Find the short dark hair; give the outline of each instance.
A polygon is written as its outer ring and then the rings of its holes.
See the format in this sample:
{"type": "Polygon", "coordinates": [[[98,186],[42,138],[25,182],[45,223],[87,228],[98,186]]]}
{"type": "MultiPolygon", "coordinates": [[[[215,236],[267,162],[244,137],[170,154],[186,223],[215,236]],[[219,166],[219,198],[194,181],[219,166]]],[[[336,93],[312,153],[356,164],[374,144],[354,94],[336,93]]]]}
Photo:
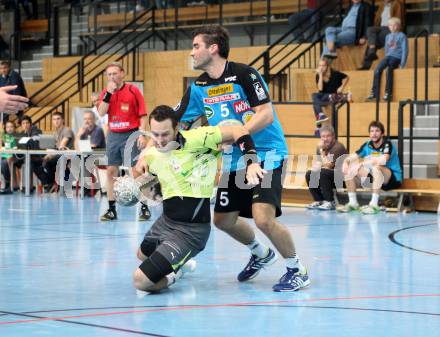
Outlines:
{"type": "Polygon", "coordinates": [[[13,121],[9,120],[7,120],[4,125],[4,129],[6,130],[7,123],[8,124],[12,124],[14,127],[15,129],[15,123],[13,121]]]}
{"type": "Polygon", "coordinates": [[[3,61],[0,61],[0,65],[5,65],[9,67],[10,67],[10,62],[5,60],[1,60],[3,61]]]}
{"type": "Polygon", "coordinates": [[[172,125],[174,129],[177,127],[178,121],[178,117],[176,111],[172,108],[166,105],[160,105],[156,107],[155,107],[153,111],[149,114],[149,121],[150,125],[153,118],[155,121],[161,122],[167,119],[171,119],[172,125]]]}
{"type": "Polygon", "coordinates": [[[226,59],[228,58],[230,49],[229,44],[229,34],[227,30],[223,27],[219,25],[211,25],[205,26],[194,30],[192,35],[194,39],[197,35],[202,35],[203,40],[208,47],[214,44],[218,44],[219,54],[220,56],[226,59]]]}
{"type": "Polygon", "coordinates": [[[379,121],[373,121],[369,123],[368,131],[370,131],[371,127],[375,127],[381,130],[382,135],[383,134],[385,133],[385,129],[383,124],[379,121]]]}
{"type": "Polygon", "coordinates": [[[52,117],[57,116],[62,117],[60,118],[64,120],[64,115],[60,112],[56,111],[57,112],[52,113],[52,117]]]}
{"type": "Polygon", "coordinates": [[[26,115],[25,115],[21,118],[20,123],[20,124],[25,120],[26,120],[31,124],[32,124],[32,120],[30,116],[26,115]]]}

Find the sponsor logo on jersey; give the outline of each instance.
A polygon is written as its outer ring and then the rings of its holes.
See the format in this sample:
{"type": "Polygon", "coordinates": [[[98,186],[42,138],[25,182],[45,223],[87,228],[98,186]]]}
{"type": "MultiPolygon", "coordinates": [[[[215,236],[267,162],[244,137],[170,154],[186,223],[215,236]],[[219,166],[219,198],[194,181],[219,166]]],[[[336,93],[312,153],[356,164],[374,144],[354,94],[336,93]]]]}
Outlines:
{"type": "Polygon", "coordinates": [[[223,95],[228,93],[233,92],[233,84],[227,84],[223,85],[211,88],[207,90],[207,91],[209,97],[223,95]]]}
{"type": "Polygon", "coordinates": [[[254,114],[254,112],[252,111],[249,111],[245,112],[242,116],[242,120],[243,124],[245,124],[251,120],[254,114]]]}
{"type": "Polygon", "coordinates": [[[204,106],[205,116],[206,114],[207,119],[209,119],[214,116],[214,111],[211,107],[207,106],[204,106]]]}
{"type": "Polygon", "coordinates": [[[257,83],[253,83],[254,88],[258,98],[260,101],[266,99],[267,97],[267,96],[261,83],[259,82],[255,82],[257,83]]]}
{"type": "Polygon", "coordinates": [[[234,102],[233,105],[235,113],[240,114],[251,109],[250,105],[247,101],[241,100],[242,101],[234,102]]]}
{"type": "Polygon", "coordinates": [[[227,101],[231,101],[235,100],[240,99],[240,94],[238,93],[232,93],[234,94],[230,94],[214,97],[208,98],[204,98],[203,100],[205,104],[214,104],[227,101]]]}
{"type": "Polygon", "coordinates": [[[129,126],[129,122],[110,122],[110,127],[116,129],[121,128],[125,128],[129,126]]]}
{"type": "Polygon", "coordinates": [[[251,79],[254,81],[258,80],[257,79],[257,76],[253,73],[251,73],[249,74],[251,79]]]}
{"type": "Polygon", "coordinates": [[[237,77],[238,76],[229,76],[231,77],[226,77],[225,80],[225,82],[235,82],[237,77]]]}

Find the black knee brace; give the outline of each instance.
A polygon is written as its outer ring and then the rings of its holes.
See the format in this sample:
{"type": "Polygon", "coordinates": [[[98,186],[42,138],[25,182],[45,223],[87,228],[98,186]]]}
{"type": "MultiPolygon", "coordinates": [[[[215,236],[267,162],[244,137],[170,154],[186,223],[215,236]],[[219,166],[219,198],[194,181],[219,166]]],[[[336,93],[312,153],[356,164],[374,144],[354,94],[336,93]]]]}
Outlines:
{"type": "Polygon", "coordinates": [[[144,261],[139,267],[144,274],[154,283],[158,282],[164,277],[174,271],[170,263],[163,255],[158,252],[153,252],[151,256],[144,261]]]}

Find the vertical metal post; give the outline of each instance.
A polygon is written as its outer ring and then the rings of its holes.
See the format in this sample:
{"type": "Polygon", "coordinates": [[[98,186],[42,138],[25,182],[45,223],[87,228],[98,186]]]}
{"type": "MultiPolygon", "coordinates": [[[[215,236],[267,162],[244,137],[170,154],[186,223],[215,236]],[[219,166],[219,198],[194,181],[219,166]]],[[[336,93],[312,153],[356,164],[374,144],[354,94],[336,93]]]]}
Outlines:
{"type": "Polygon", "coordinates": [[[266,19],[267,19],[266,25],[267,35],[267,44],[268,46],[271,45],[271,24],[270,20],[271,12],[271,1],[269,0],[266,1],[267,7],[267,11],[266,15],[267,15],[266,19]]]}
{"type": "Polygon", "coordinates": [[[335,133],[336,140],[338,137],[338,118],[337,113],[336,104],[332,104],[332,122],[335,133]]]}
{"type": "Polygon", "coordinates": [[[402,171],[404,174],[404,166],[403,162],[404,158],[403,156],[404,150],[404,138],[403,131],[404,133],[403,126],[403,111],[404,105],[401,101],[399,104],[398,113],[398,156],[402,171]]]}
{"type": "Polygon", "coordinates": [[[265,80],[267,84],[269,84],[270,76],[270,64],[269,51],[266,50],[264,53],[263,60],[264,63],[263,64],[264,73],[263,75],[265,80]]]}
{"type": "MultiPolygon", "coordinates": [[[[428,99],[428,82],[429,84],[428,77],[428,49],[429,37],[427,33],[426,32],[425,39],[425,101],[429,100],[428,99]]],[[[431,14],[429,15],[432,15],[432,11],[431,14]]],[[[429,2],[432,3],[432,1],[429,2]]]]}
{"type": "Polygon", "coordinates": [[[390,115],[391,103],[389,98],[387,101],[387,136],[390,137],[390,124],[391,126],[390,120],[391,115],[390,117],[390,115]]]}
{"type": "Polygon", "coordinates": [[[219,0],[219,24],[222,25],[223,23],[223,0],[219,0]]]}
{"type": "Polygon", "coordinates": [[[53,50],[53,56],[59,56],[59,9],[57,5],[54,9],[54,18],[53,37],[54,41],[53,50]]]}
{"type": "Polygon", "coordinates": [[[414,112],[414,102],[411,102],[410,105],[410,121],[409,148],[409,178],[412,178],[413,176],[413,132],[414,112]]]}
{"type": "Polygon", "coordinates": [[[72,54],[72,16],[73,14],[72,5],[69,6],[68,23],[68,55],[71,56],[72,54]]]}
{"type": "Polygon", "coordinates": [[[84,59],[82,56],[80,60],[77,64],[78,64],[78,88],[81,102],[83,99],[83,94],[82,90],[84,82],[84,59]]]}
{"type": "Polygon", "coordinates": [[[132,58],[133,56],[132,67],[132,81],[136,81],[136,49],[138,48],[134,48],[133,50],[133,54],[132,58]]]}
{"type": "Polygon", "coordinates": [[[30,176],[31,172],[30,165],[31,165],[30,161],[30,157],[29,150],[27,150],[25,154],[25,196],[30,196],[30,180],[31,182],[30,176]]]}
{"type": "Polygon", "coordinates": [[[433,26],[433,21],[434,3],[433,5],[434,1],[432,0],[430,0],[429,3],[429,12],[428,10],[429,16],[429,33],[432,34],[434,33],[433,26]]]}
{"type": "Polygon", "coordinates": [[[415,38],[414,51],[414,89],[413,100],[415,101],[417,100],[417,96],[418,78],[418,37],[415,38]]]}
{"type": "Polygon", "coordinates": [[[174,18],[174,29],[175,39],[174,43],[175,47],[175,50],[178,50],[178,8],[180,4],[180,1],[177,0],[175,5],[174,18]]]}
{"type": "Polygon", "coordinates": [[[350,117],[350,104],[351,103],[347,102],[347,114],[346,119],[347,123],[346,134],[347,139],[346,143],[347,147],[346,148],[349,154],[350,152],[350,117]]]}
{"type": "MultiPolygon", "coordinates": [[[[96,54],[96,50],[97,32],[97,5],[94,1],[93,3],[93,14],[94,22],[93,20],[94,34],[95,48],[95,52],[96,54]]],[[[118,5],[119,7],[119,3],[118,1],[118,5]]]]}

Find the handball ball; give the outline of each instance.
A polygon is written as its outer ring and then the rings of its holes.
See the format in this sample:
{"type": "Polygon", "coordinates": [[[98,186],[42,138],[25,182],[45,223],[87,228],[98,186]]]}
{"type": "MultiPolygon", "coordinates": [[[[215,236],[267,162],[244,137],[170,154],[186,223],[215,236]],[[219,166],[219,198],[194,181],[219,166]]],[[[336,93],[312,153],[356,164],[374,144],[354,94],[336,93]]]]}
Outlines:
{"type": "Polygon", "coordinates": [[[117,203],[123,206],[127,206],[127,207],[136,205],[139,201],[140,185],[135,179],[129,176],[118,177],[116,180],[115,178],[114,187],[114,193],[115,199],[117,203]]]}

